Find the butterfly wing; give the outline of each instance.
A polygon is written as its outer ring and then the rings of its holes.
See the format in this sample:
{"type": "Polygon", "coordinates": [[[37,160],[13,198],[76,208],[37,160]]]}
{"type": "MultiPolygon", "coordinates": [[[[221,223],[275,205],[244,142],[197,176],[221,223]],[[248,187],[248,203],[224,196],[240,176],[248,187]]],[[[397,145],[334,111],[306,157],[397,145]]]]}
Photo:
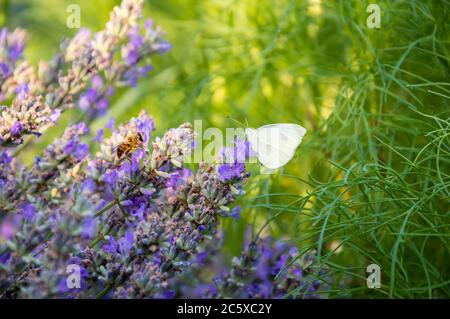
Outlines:
{"type": "Polygon", "coordinates": [[[264,126],[255,130],[247,129],[247,138],[252,148],[256,153],[261,164],[270,169],[276,169],[286,164],[294,156],[296,148],[299,146],[306,132],[306,129],[296,124],[289,124],[281,123],[264,126]]]}

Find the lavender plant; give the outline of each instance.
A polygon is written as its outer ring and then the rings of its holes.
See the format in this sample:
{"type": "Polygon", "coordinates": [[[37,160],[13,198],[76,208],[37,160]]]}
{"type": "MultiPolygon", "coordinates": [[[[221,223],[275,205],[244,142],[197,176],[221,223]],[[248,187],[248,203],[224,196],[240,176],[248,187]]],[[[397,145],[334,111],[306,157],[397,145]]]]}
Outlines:
{"type": "Polygon", "coordinates": [[[25,41],[26,35],[25,31],[21,29],[17,29],[11,32],[6,28],[2,28],[0,32],[0,101],[6,99],[14,94],[19,83],[24,82],[29,82],[29,72],[24,72],[25,70],[29,70],[27,62],[21,62],[25,45],[25,41]]]}
{"type": "MultiPolygon", "coordinates": [[[[281,241],[274,241],[269,237],[263,239],[259,238],[245,245],[241,255],[233,258],[230,268],[211,265],[213,269],[218,268],[217,273],[208,279],[202,276],[201,268],[195,268],[190,271],[194,272],[173,283],[174,289],[179,296],[188,296],[192,298],[235,298],[239,299],[268,298],[290,298],[315,299],[325,297],[331,279],[328,273],[324,269],[317,266],[314,252],[300,256],[297,248],[281,241]]],[[[207,261],[214,264],[212,260],[207,261]]]]}
{"type": "Polygon", "coordinates": [[[164,32],[158,27],[154,28],[152,20],[147,20],[141,23],[142,18],[143,2],[138,0],[124,0],[120,6],[115,7],[105,28],[91,36],[90,31],[82,28],[73,39],[62,41],[60,50],[50,62],[40,61],[37,73],[27,61],[22,61],[25,44],[25,32],[20,29],[10,32],[4,27],[0,33],[0,100],[14,98],[9,112],[2,111],[0,122],[0,142],[3,146],[22,143],[25,135],[40,134],[57,121],[62,112],[75,106],[83,111],[83,119],[89,122],[98,116],[104,114],[108,107],[110,97],[117,86],[135,86],[139,78],[146,75],[152,68],[149,58],[156,53],[164,53],[170,49],[170,44],[164,40],[164,32]],[[30,93],[29,101],[23,101],[22,96],[30,93]],[[33,108],[23,103],[38,104],[33,108]]]}
{"type": "Polygon", "coordinates": [[[322,269],[316,269],[314,254],[299,255],[297,248],[282,242],[273,242],[269,238],[250,243],[244,250],[240,256],[233,258],[231,270],[215,278],[213,286],[208,286],[203,297],[234,298],[283,298],[290,297],[307,299],[320,298],[326,290],[326,277],[326,272],[322,269]]]}
{"type": "MultiPolygon", "coordinates": [[[[153,54],[166,52],[171,47],[163,38],[163,32],[148,19],[141,26],[142,0],[124,0],[120,6],[115,7],[104,30],[92,35],[84,28],[72,39],[63,41],[60,50],[50,62],[40,62],[37,73],[23,58],[25,33],[21,30],[9,31],[3,28],[0,34],[0,99],[11,101],[11,105],[0,108],[0,298],[164,298],[176,296],[174,282],[180,281],[217,249],[220,217],[236,217],[241,209],[233,203],[243,192],[243,186],[249,175],[244,164],[226,160],[229,152],[241,160],[251,155],[246,141],[237,140],[234,148],[220,153],[216,164],[200,164],[196,170],[189,169],[183,161],[194,149],[195,134],[189,122],[169,130],[151,143],[154,120],[144,111],[116,129],[109,122],[110,137],[104,138],[104,129],[95,138],[100,150],[93,156],[84,137],[91,135],[89,125],[92,120],[106,113],[115,86],[133,85],[152,68],[148,58],[153,54]],[[55,139],[29,167],[25,166],[14,156],[30,136],[38,136],[57,123],[62,113],[73,106],[83,110],[82,120],[69,126],[61,137],[55,139]],[[118,156],[117,145],[137,134],[142,135],[142,143],[137,150],[128,152],[124,157],[118,156]],[[79,283],[70,284],[70,265],[78,267],[79,283]]],[[[232,269],[216,279],[213,288],[204,292],[203,297],[280,297],[291,292],[300,297],[312,297],[317,284],[309,285],[305,272],[309,265],[302,264],[295,253],[284,246],[271,247],[268,240],[251,244],[240,257],[234,259],[232,269]]]]}
{"type": "MultiPolygon", "coordinates": [[[[183,158],[192,151],[194,134],[189,123],[170,130],[160,139],[155,140],[151,157],[147,149],[137,151],[129,160],[120,161],[112,146],[115,140],[139,130],[147,140],[153,127],[153,120],[144,112],[125,125],[119,127],[109,138],[102,141],[98,154],[90,159],[86,146],[79,137],[87,132],[87,127],[81,123],[68,128],[62,138],[57,140],[45,150],[44,155],[36,161],[31,170],[21,174],[28,176],[24,180],[32,181],[23,198],[15,199],[21,208],[15,222],[16,232],[2,247],[2,280],[5,296],[36,297],[51,297],[64,296],[91,297],[100,296],[161,297],[168,280],[190,266],[199,253],[198,248],[216,233],[219,215],[228,211],[228,207],[241,192],[243,183],[248,176],[246,172],[229,180],[223,181],[215,165],[201,165],[195,173],[183,166],[183,158]],[[66,291],[66,266],[75,263],[79,264],[86,275],[82,285],[85,289],[66,291]]],[[[14,176],[10,178],[20,184],[14,176]]]]}

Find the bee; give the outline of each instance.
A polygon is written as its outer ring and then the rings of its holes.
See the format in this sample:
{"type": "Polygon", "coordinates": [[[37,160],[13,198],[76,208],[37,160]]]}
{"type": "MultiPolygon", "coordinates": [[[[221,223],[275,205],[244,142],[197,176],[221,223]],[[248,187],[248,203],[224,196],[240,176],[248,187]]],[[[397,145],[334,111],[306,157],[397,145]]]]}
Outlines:
{"type": "Polygon", "coordinates": [[[135,133],[137,134],[133,134],[125,138],[120,144],[115,147],[116,154],[119,159],[122,159],[124,156],[129,157],[131,153],[135,151],[139,148],[142,147],[144,140],[143,134],[139,132],[135,133]]]}

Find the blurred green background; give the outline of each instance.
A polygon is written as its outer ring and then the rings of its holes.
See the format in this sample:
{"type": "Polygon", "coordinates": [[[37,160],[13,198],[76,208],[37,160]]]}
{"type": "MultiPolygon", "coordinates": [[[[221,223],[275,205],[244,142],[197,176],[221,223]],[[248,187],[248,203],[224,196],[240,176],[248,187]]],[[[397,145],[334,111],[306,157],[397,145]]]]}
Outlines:
{"type": "MultiPolygon", "coordinates": [[[[450,229],[449,192],[450,18],[450,2],[443,0],[420,0],[375,1],[381,8],[381,29],[369,29],[366,25],[368,1],[344,0],[337,1],[299,0],[213,0],[207,1],[154,0],[145,2],[145,16],[150,17],[167,32],[167,38],[174,48],[168,53],[152,59],[155,70],[134,89],[122,89],[115,95],[108,115],[94,123],[94,128],[101,128],[113,115],[117,122],[124,122],[144,108],[156,118],[157,135],[186,121],[203,120],[203,127],[236,127],[227,116],[256,127],[270,123],[293,122],[306,127],[308,132],[294,159],[275,175],[259,175],[257,165],[249,167],[253,172],[246,194],[239,202],[244,209],[241,221],[225,220],[227,253],[231,256],[239,253],[249,223],[256,233],[266,221],[272,220],[261,234],[296,242],[303,251],[316,250],[321,264],[337,272],[332,295],[338,297],[450,297],[450,229]],[[382,271],[382,288],[377,290],[366,288],[366,266],[372,263],[380,264],[382,271]]],[[[113,7],[121,1],[57,0],[1,0],[0,23],[11,28],[22,27],[30,33],[26,56],[32,62],[50,58],[57,51],[61,38],[73,36],[77,30],[66,28],[67,6],[73,3],[81,5],[81,26],[97,31],[103,28],[113,7]]],[[[61,124],[22,157],[27,162],[65,128],[61,124]]]]}

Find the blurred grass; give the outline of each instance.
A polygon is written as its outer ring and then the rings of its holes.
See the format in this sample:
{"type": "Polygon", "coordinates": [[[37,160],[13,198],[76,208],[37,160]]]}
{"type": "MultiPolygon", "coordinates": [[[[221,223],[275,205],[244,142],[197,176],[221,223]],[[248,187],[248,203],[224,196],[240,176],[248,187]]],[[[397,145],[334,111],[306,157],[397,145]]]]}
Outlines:
{"type": "MultiPolygon", "coordinates": [[[[244,210],[242,221],[226,220],[227,252],[237,254],[240,249],[247,223],[251,223],[256,233],[268,219],[274,218],[262,232],[287,240],[296,240],[302,250],[316,249],[322,263],[337,271],[345,284],[334,286],[336,297],[450,297],[449,132],[450,72],[450,3],[445,0],[422,0],[376,1],[382,9],[381,29],[367,29],[366,24],[368,1],[221,0],[203,1],[146,1],[146,15],[164,28],[173,47],[171,53],[154,58],[155,71],[134,89],[119,91],[113,102],[109,115],[93,124],[98,129],[113,115],[121,123],[145,108],[156,118],[157,135],[185,121],[203,120],[203,127],[214,126],[224,129],[234,124],[225,118],[230,116],[241,121],[247,120],[252,127],[279,122],[296,122],[309,130],[295,158],[278,174],[270,176],[258,175],[256,166],[246,196],[240,200],[244,210]],[[382,288],[377,290],[366,289],[366,265],[378,263],[382,270],[382,288]]],[[[61,37],[73,35],[75,31],[65,27],[67,4],[76,3],[81,6],[82,26],[97,30],[102,28],[112,7],[120,1],[99,1],[75,0],[66,1],[2,0],[0,21],[10,27],[25,27],[31,36],[26,55],[31,60],[47,59],[57,50],[61,37]]],[[[54,137],[60,133],[71,118],[70,114],[23,158],[28,161],[54,137]]]]}

